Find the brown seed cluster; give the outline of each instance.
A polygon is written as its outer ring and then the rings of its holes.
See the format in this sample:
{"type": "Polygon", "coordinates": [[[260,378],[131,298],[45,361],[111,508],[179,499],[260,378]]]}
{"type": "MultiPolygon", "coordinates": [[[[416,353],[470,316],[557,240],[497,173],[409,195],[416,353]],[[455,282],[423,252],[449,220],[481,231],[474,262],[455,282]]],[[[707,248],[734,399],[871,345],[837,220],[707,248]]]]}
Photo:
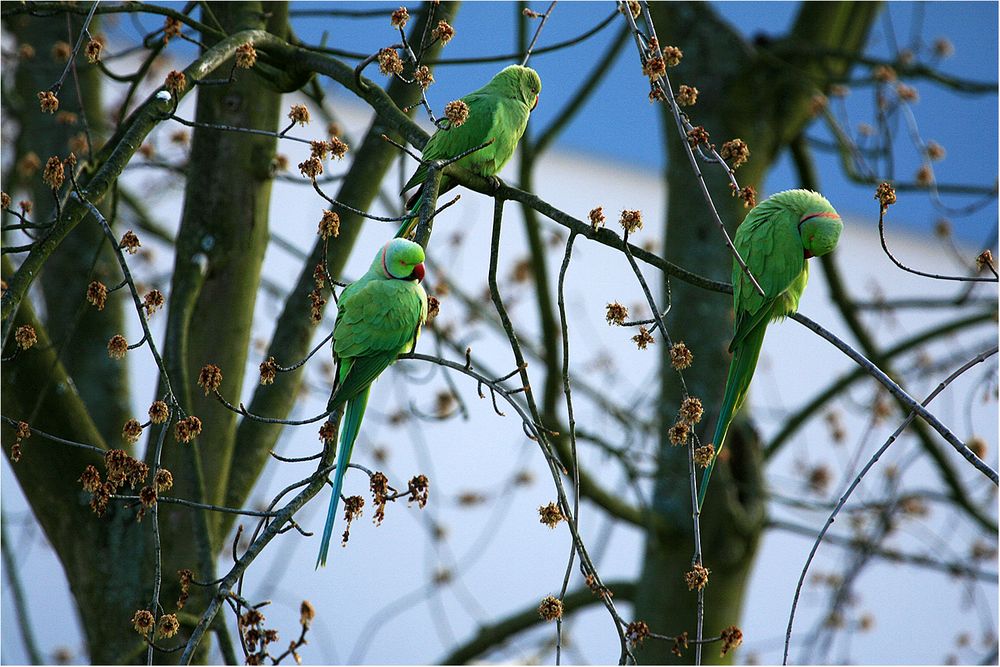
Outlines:
{"type": "Polygon", "coordinates": [[[891,67],[887,65],[878,65],[872,69],[872,75],[875,80],[884,83],[889,83],[897,80],[897,76],[895,70],[891,67]]]}
{"type": "Polygon", "coordinates": [[[452,40],[455,34],[454,28],[446,21],[440,20],[431,33],[433,38],[439,40],[444,45],[445,45],[452,40]]]}
{"type": "Polygon", "coordinates": [[[201,434],[202,428],[202,421],[197,417],[192,415],[184,419],[179,420],[175,425],[175,429],[174,434],[177,441],[183,443],[189,443],[201,434]]]}
{"type": "Polygon", "coordinates": [[[109,340],[108,347],[108,353],[110,358],[119,360],[124,358],[128,350],[128,343],[124,336],[116,334],[109,340]]]}
{"type": "Polygon", "coordinates": [[[715,456],[715,449],[713,443],[708,443],[708,444],[695,448],[693,454],[695,464],[702,468],[707,468],[712,462],[715,456]]]}
{"type": "Polygon", "coordinates": [[[902,101],[909,102],[917,102],[919,98],[919,95],[916,88],[902,83],[897,83],[896,90],[897,95],[902,101]]]}
{"type": "Polygon", "coordinates": [[[122,237],[119,244],[119,248],[123,249],[130,254],[135,254],[141,246],[139,239],[132,230],[128,230],[122,237]]]}
{"type": "Polygon", "coordinates": [[[990,249],[986,249],[977,256],[976,261],[977,272],[981,272],[987,268],[994,269],[993,257],[990,249]]]}
{"type": "Polygon", "coordinates": [[[750,150],[746,143],[740,137],[726,142],[721,146],[720,155],[724,160],[729,160],[734,170],[747,162],[750,156],[750,150]]]}
{"type": "Polygon", "coordinates": [[[556,527],[560,521],[564,519],[560,507],[554,502],[550,502],[549,504],[539,507],[538,510],[540,517],[540,522],[552,529],[556,527]]]}
{"type": "Polygon", "coordinates": [[[679,86],[675,99],[678,105],[681,106],[692,106],[696,104],[699,91],[696,87],[683,84],[679,86]]]}
{"type": "Polygon", "coordinates": [[[681,420],[690,425],[698,424],[701,420],[703,415],[703,408],[701,400],[699,398],[688,396],[682,402],[679,412],[679,416],[681,420]]]}
{"type": "Polygon", "coordinates": [[[65,178],[65,172],[62,160],[56,156],[51,156],[47,161],[43,173],[43,180],[51,189],[58,189],[63,185],[65,178]]]}
{"type": "Polygon", "coordinates": [[[152,506],[156,504],[158,497],[157,489],[152,486],[145,486],[140,490],[139,495],[140,501],[142,506],[142,510],[140,510],[140,521],[145,509],[146,510],[152,508],[152,506]]]}
{"type": "Polygon", "coordinates": [[[743,641],[743,634],[739,627],[733,625],[722,630],[721,635],[723,643],[720,656],[724,656],[729,652],[739,647],[743,641]]]}
{"type": "Polygon", "coordinates": [[[539,617],[547,621],[553,621],[561,618],[563,614],[563,604],[561,600],[552,596],[546,596],[541,602],[538,608],[539,617]]]}
{"type": "Polygon", "coordinates": [[[671,649],[671,653],[679,657],[683,657],[683,651],[689,649],[688,637],[688,633],[685,631],[674,637],[674,643],[671,649]]]}
{"type": "Polygon", "coordinates": [[[68,42],[60,40],[55,43],[52,48],[51,53],[53,60],[62,63],[67,62],[72,54],[73,48],[68,42]]]}
{"type": "Polygon", "coordinates": [[[193,580],[193,574],[192,570],[186,568],[177,571],[178,576],[179,578],[180,590],[179,598],[176,605],[179,611],[184,607],[189,596],[190,586],[193,580]]]}
{"type": "Polygon", "coordinates": [[[309,293],[310,305],[310,320],[312,324],[317,325],[322,321],[323,309],[327,301],[322,295],[320,289],[314,289],[309,293]]]}
{"type": "Polygon", "coordinates": [[[440,301],[436,296],[428,295],[427,300],[427,314],[425,320],[425,325],[429,325],[436,319],[440,312],[440,301]]]}
{"type": "Polygon", "coordinates": [[[625,636],[631,647],[635,648],[642,643],[644,639],[650,636],[650,629],[646,622],[640,620],[629,623],[626,629],[625,636]]]}
{"type": "Polygon", "coordinates": [[[463,100],[454,100],[445,105],[444,114],[451,124],[451,127],[458,127],[462,125],[467,121],[469,113],[469,107],[463,100]]]}
{"type": "Polygon", "coordinates": [[[153,424],[161,424],[166,422],[169,417],[169,409],[167,404],[161,400],[157,400],[152,403],[148,411],[149,418],[153,424]]]}
{"type": "Polygon", "coordinates": [[[39,102],[41,112],[54,114],[59,108],[59,101],[57,96],[51,91],[39,91],[37,95],[39,102]]]}
{"type": "Polygon", "coordinates": [[[331,237],[339,237],[340,217],[336,212],[329,210],[324,210],[318,228],[318,233],[323,240],[327,240],[331,237]]]}
{"type": "Polygon", "coordinates": [[[132,418],[127,421],[123,427],[122,434],[123,439],[126,443],[133,444],[139,440],[143,431],[141,424],[137,419],[132,418]]]}
{"type": "Polygon", "coordinates": [[[100,474],[96,467],[92,465],[88,465],[85,469],[78,481],[80,481],[84,490],[89,493],[94,493],[100,488],[101,484],[100,474]]]}
{"type": "Polygon", "coordinates": [[[0,192],[0,208],[5,210],[9,210],[12,203],[12,200],[9,194],[5,192],[0,192]]]}
{"type": "Polygon", "coordinates": [[[672,445],[677,446],[685,444],[690,434],[690,426],[683,421],[677,421],[672,425],[668,431],[668,437],[672,445]]]}
{"type": "Polygon", "coordinates": [[[176,70],[171,70],[165,78],[164,86],[167,90],[174,94],[175,97],[180,95],[186,88],[186,77],[184,73],[176,70]]]}
{"type": "Polygon", "coordinates": [[[632,337],[633,342],[636,344],[638,349],[643,350],[647,349],[649,344],[655,343],[655,339],[645,326],[640,326],[639,331],[636,335],[632,337]]]}
{"type": "Polygon", "coordinates": [[[757,205],[757,201],[756,192],[753,186],[748,185],[738,190],[735,187],[731,186],[732,192],[733,195],[738,197],[743,200],[745,208],[751,208],[757,205]]]}
{"type": "Polygon", "coordinates": [[[332,136],[327,142],[330,151],[332,156],[337,159],[343,159],[349,149],[349,145],[336,136],[332,136]]]}
{"type": "Polygon", "coordinates": [[[324,170],[322,162],[319,158],[312,156],[310,158],[298,164],[298,168],[303,176],[314,180],[323,173],[324,170]]]}
{"type": "Polygon", "coordinates": [[[928,140],[925,145],[925,152],[928,158],[933,161],[939,161],[945,158],[946,152],[943,146],[937,142],[932,140],[928,140]]]}
{"type": "Polygon", "coordinates": [[[166,491],[172,488],[173,484],[173,479],[172,474],[167,468],[159,468],[154,477],[154,485],[157,492],[166,491]]]}
{"type": "Polygon", "coordinates": [[[620,223],[624,230],[630,234],[642,229],[642,216],[640,210],[623,210],[620,217],[620,223]]]}
{"type": "Polygon", "coordinates": [[[876,189],[875,197],[880,203],[883,214],[887,210],[889,206],[896,203],[896,194],[894,189],[891,184],[887,182],[883,182],[876,189]]]}
{"type": "Polygon", "coordinates": [[[37,342],[37,335],[32,325],[26,324],[19,326],[15,331],[15,340],[19,349],[23,350],[27,350],[34,346],[37,342]]]}
{"type": "Polygon", "coordinates": [[[166,17],[163,29],[164,34],[163,41],[165,44],[172,38],[177,36],[181,33],[182,25],[181,21],[179,19],[172,17],[166,17]]]}
{"type": "Polygon", "coordinates": [[[386,503],[389,499],[389,493],[391,489],[388,483],[388,478],[381,472],[376,471],[370,478],[370,487],[373,497],[373,503],[375,507],[373,522],[376,526],[381,525],[384,519],[385,507],[386,503]]]}
{"type": "Polygon", "coordinates": [[[315,617],[315,609],[309,601],[303,600],[300,606],[300,623],[304,628],[308,629],[315,617]]]}
{"type": "Polygon", "coordinates": [[[666,63],[663,57],[654,56],[649,58],[642,64],[642,73],[652,80],[656,80],[666,74],[666,63]]]}
{"type": "Polygon", "coordinates": [[[222,371],[219,367],[213,364],[205,364],[200,371],[197,382],[199,386],[203,388],[206,396],[210,393],[218,391],[223,379],[222,371]]]}
{"type": "Polygon", "coordinates": [[[414,79],[420,88],[426,90],[434,81],[433,73],[431,72],[430,68],[424,65],[422,65],[414,71],[414,79]]]}
{"type": "Polygon", "coordinates": [[[669,67],[674,67],[680,64],[683,54],[679,48],[672,46],[667,46],[662,49],[663,57],[666,65],[669,67]]]}
{"type": "Polygon", "coordinates": [[[85,54],[89,63],[93,64],[100,61],[102,52],[104,47],[104,37],[98,36],[90,39],[84,47],[85,54]]]}
{"type": "MultiPolygon", "coordinates": [[[[628,0],[627,5],[628,9],[632,15],[633,19],[637,19],[641,13],[641,6],[639,0],[628,0]]],[[[623,6],[619,5],[618,12],[622,12],[623,6]]]]}
{"type": "Polygon", "coordinates": [[[404,29],[410,17],[408,10],[404,7],[401,7],[392,12],[390,19],[391,26],[398,29],[404,29]]]}
{"type": "Polygon", "coordinates": [[[708,131],[701,125],[693,127],[687,131],[687,139],[691,148],[696,148],[699,144],[704,144],[708,145],[710,137],[708,131]]]}
{"type": "Polygon", "coordinates": [[[248,41],[238,46],[235,52],[235,63],[237,68],[248,69],[252,68],[255,64],[257,59],[257,53],[252,42],[248,41]]]}
{"type": "Polygon", "coordinates": [[[693,362],[693,355],[689,348],[681,341],[672,345],[669,352],[672,367],[677,370],[683,370],[689,368],[693,362]]]}
{"type": "Polygon", "coordinates": [[[277,364],[273,356],[270,357],[259,365],[260,379],[259,381],[261,385],[268,385],[273,384],[277,373],[277,364]]]}
{"type": "Polygon", "coordinates": [[[318,431],[319,439],[325,443],[332,443],[336,438],[337,433],[336,428],[333,423],[327,421],[322,424],[318,431]]]}
{"type": "Polygon", "coordinates": [[[403,62],[399,56],[398,52],[392,48],[383,48],[379,50],[377,57],[380,72],[385,75],[400,75],[403,70],[403,62]]]}
{"type": "Polygon", "coordinates": [[[136,611],[132,617],[131,622],[136,632],[145,637],[152,631],[155,621],[153,614],[148,610],[142,609],[136,611]]]}
{"type": "Polygon", "coordinates": [[[108,293],[107,287],[101,281],[92,281],[88,286],[86,297],[88,302],[99,310],[103,310],[105,306],[108,293]]]}
{"type": "Polygon", "coordinates": [[[162,638],[171,638],[177,634],[180,628],[179,620],[175,614],[164,614],[160,619],[158,625],[158,636],[162,638]]]}
{"type": "Polygon", "coordinates": [[[295,123],[297,123],[301,126],[304,126],[310,122],[310,115],[306,105],[297,104],[291,106],[287,117],[295,123]]]}
{"type": "Polygon", "coordinates": [[[22,449],[21,445],[23,441],[31,436],[31,430],[29,424],[23,421],[19,421],[16,428],[15,441],[11,447],[11,460],[15,463],[19,462],[22,453],[22,449]]]}
{"type": "Polygon", "coordinates": [[[709,578],[710,570],[699,564],[695,564],[692,569],[684,575],[685,582],[690,590],[701,590],[707,585],[709,578]]]}
{"type": "Polygon", "coordinates": [[[145,310],[147,318],[163,307],[165,301],[162,293],[158,289],[154,289],[144,295],[143,300],[143,306],[145,310]]]}
{"type": "Polygon", "coordinates": [[[604,226],[606,220],[602,205],[589,211],[588,217],[592,228],[595,232],[600,228],[604,226]]]}
{"type": "Polygon", "coordinates": [[[609,325],[623,326],[628,317],[628,312],[627,307],[616,301],[606,304],[606,318],[609,325]]]}
{"type": "Polygon", "coordinates": [[[409,503],[416,502],[420,508],[425,507],[429,497],[429,481],[426,476],[421,474],[412,478],[408,484],[409,503]]]}
{"type": "Polygon", "coordinates": [[[356,495],[346,498],[344,505],[344,517],[346,521],[346,526],[342,536],[342,546],[346,546],[349,540],[349,533],[352,522],[361,516],[364,504],[364,499],[360,496],[356,495]]]}

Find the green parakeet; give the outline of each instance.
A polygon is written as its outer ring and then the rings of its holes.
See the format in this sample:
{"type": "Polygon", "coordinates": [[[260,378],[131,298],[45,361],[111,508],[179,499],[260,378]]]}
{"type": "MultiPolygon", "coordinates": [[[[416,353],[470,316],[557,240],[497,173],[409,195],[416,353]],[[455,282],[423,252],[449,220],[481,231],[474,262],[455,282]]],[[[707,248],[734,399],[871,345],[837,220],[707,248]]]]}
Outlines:
{"type": "MultiPolygon", "coordinates": [[[[468,108],[468,118],[460,125],[451,122],[449,127],[437,130],[426,143],[422,153],[424,161],[445,160],[455,157],[492,139],[493,143],[463,158],[456,163],[468,170],[483,177],[495,177],[513,155],[517,144],[525,131],[530,113],[536,106],[541,88],[540,78],[533,69],[512,64],[500,71],[484,86],[460,99],[468,108]]],[[[395,236],[407,237],[415,227],[424,189],[423,185],[428,173],[428,166],[421,164],[403,188],[403,193],[418,185],[422,186],[407,202],[408,210],[415,216],[405,220],[395,236]]],[[[456,185],[445,174],[440,182],[439,195],[456,185]]]]}
{"type": "Polygon", "coordinates": [[[345,288],[340,297],[334,332],[333,353],[338,365],[337,385],[328,405],[331,409],[347,402],[341,426],[332,493],[316,567],[326,563],[344,477],[365,410],[372,382],[400,355],[413,351],[427,314],[427,296],[420,282],[424,276],[424,252],[421,245],[396,237],[381,247],[364,276],[345,288]]]}
{"type": "Polygon", "coordinates": [[[729,349],[733,356],[728,373],[724,397],[713,440],[716,450],[715,457],[704,472],[698,496],[698,506],[702,506],[715,462],[723,447],[729,425],[746,398],[768,324],[795,312],[808,279],[807,258],[828,254],[837,244],[843,225],[840,217],[827,199],[812,190],[796,189],[775,194],[753,208],[736,231],[734,245],[765,293],[762,297],[734,259],[732,277],[734,292],[735,330],[729,349]]]}

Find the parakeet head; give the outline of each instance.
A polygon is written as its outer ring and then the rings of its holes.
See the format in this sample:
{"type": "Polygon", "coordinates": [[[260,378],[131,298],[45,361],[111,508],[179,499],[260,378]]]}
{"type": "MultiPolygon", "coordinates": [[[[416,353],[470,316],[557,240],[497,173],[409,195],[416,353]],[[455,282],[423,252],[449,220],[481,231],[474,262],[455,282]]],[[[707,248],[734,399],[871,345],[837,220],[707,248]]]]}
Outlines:
{"type": "Polygon", "coordinates": [[[524,102],[532,110],[536,107],[541,89],[541,83],[539,75],[533,69],[518,65],[512,65],[505,68],[495,75],[490,85],[494,85],[501,88],[509,95],[524,102]]]}
{"type": "Polygon", "coordinates": [[[843,227],[842,219],[827,199],[818,193],[803,189],[796,189],[775,194],[770,199],[791,210],[798,216],[798,228],[806,258],[828,254],[836,247],[843,227]]]}
{"type": "Polygon", "coordinates": [[[379,267],[385,279],[421,281],[425,274],[423,262],[425,258],[424,250],[419,244],[402,238],[393,238],[380,249],[373,262],[373,267],[379,267]]]}

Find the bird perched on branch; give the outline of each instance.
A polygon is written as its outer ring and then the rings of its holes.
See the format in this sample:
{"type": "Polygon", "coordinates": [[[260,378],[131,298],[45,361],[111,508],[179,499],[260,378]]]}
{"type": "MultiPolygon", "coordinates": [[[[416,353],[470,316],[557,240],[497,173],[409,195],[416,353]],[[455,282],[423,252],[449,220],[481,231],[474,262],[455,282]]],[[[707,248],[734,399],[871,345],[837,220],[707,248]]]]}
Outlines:
{"type": "MultiPolygon", "coordinates": [[[[408,211],[414,216],[404,221],[395,236],[404,238],[410,235],[416,225],[428,174],[428,162],[452,159],[492,140],[490,144],[479,149],[460,159],[456,163],[473,173],[487,178],[496,176],[513,155],[515,149],[525,130],[530,113],[537,105],[541,86],[540,78],[532,68],[512,64],[503,69],[481,88],[449,104],[453,111],[445,110],[449,118],[445,127],[437,130],[425,144],[422,155],[424,160],[403,188],[404,193],[417,185],[421,186],[407,202],[408,211]]],[[[456,185],[446,176],[442,176],[439,195],[456,185]]]]}
{"type": "Polygon", "coordinates": [[[808,279],[808,258],[828,254],[836,247],[843,225],[840,216],[824,196],[810,190],[797,189],[776,193],[753,208],[736,231],[734,245],[763,290],[762,296],[734,258],[732,277],[734,292],[735,330],[729,349],[733,356],[727,378],[724,397],[714,436],[715,455],[704,473],[698,496],[698,507],[702,506],[712,472],[733,417],[743,404],[756,367],[766,328],[770,322],[781,319],[795,312],[808,279]]]}
{"type": "Polygon", "coordinates": [[[347,286],[341,294],[334,331],[333,353],[338,366],[336,387],[327,407],[331,409],[347,402],[341,426],[333,488],[316,567],[326,563],[344,477],[365,411],[372,382],[401,354],[412,352],[427,314],[427,296],[420,283],[424,276],[424,252],[421,246],[411,241],[395,238],[386,243],[377,253],[368,270],[361,278],[347,286]]]}

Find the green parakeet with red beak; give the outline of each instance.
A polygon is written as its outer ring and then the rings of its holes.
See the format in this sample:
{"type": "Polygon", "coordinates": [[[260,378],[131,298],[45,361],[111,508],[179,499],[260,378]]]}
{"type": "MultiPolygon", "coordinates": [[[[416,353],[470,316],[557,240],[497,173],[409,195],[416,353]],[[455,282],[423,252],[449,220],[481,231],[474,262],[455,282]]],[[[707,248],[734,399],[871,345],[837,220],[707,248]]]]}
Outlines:
{"type": "Polygon", "coordinates": [[[828,254],[836,247],[843,225],[839,215],[826,198],[811,190],[795,189],[775,194],[753,208],[736,231],[734,245],[763,290],[762,296],[734,259],[732,277],[734,293],[735,331],[729,349],[733,356],[727,378],[724,397],[714,436],[715,456],[704,472],[698,496],[698,507],[702,506],[715,462],[723,447],[729,425],[746,398],[768,324],[795,312],[808,279],[808,258],[828,254]]]}
{"type": "MultiPolygon", "coordinates": [[[[460,99],[468,108],[467,118],[461,125],[450,121],[432,135],[424,147],[422,156],[425,161],[449,160],[492,139],[493,143],[464,157],[456,163],[471,172],[487,178],[496,176],[513,155],[516,147],[526,128],[530,113],[537,105],[541,88],[540,76],[531,68],[512,64],[500,71],[484,86],[460,99]]],[[[426,164],[421,164],[403,188],[403,193],[418,185],[422,186],[407,202],[408,210],[414,217],[408,218],[398,230],[396,237],[408,237],[416,225],[428,170],[426,164]]],[[[438,193],[444,193],[456,184],[443,174],[438,193]]]]}
{"type": "Polygon", "coordinates": [[[377,253],[368,270],[362,277],[345,288],[340,297],[334,330],[333,353],[338,366],[336,386],[328,407],[332,409],[347,402],[341,425],[333,487],[316,567],[326,563],[344,477],[365,411],[372,382],[400,355],[412,352],[427,314],[427,296],[420,283],[424,276],[424,252],[421,246],[405,239],[395,238],[386,243],[377,253]]]}

